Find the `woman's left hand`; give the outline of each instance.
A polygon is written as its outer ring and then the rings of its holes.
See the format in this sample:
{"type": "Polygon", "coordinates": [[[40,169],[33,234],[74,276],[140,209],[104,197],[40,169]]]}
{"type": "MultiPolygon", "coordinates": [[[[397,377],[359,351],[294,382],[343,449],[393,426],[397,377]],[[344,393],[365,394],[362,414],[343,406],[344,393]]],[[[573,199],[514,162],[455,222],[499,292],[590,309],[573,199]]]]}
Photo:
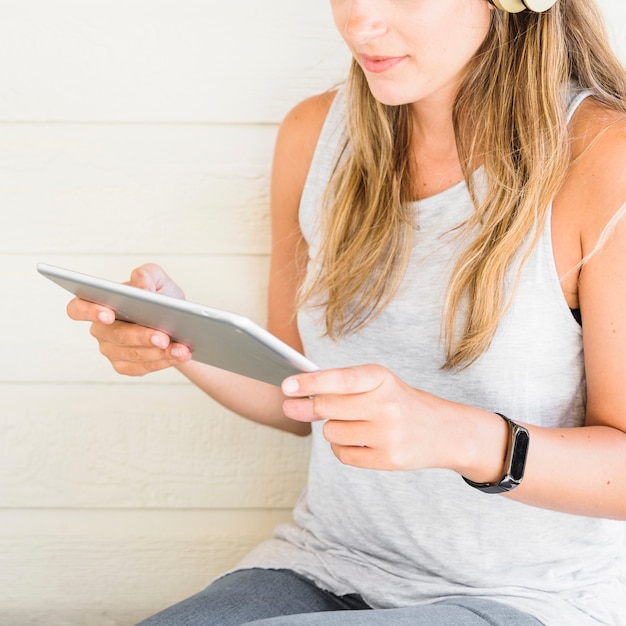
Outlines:
{"type": "Polygon", "coordinates": [[[363,468],[383,470],[412,470],[430,467],[452,467],[454,441],[458,434],[458,405],[409,386],[387,369],[377,365],[364,365],[297,375],[284,380],[282,390],[287,397],[283,406],[284,413],[292,419],[307,422],[326,420],[323,432],[337,458],[344,464],[363,468]]]}

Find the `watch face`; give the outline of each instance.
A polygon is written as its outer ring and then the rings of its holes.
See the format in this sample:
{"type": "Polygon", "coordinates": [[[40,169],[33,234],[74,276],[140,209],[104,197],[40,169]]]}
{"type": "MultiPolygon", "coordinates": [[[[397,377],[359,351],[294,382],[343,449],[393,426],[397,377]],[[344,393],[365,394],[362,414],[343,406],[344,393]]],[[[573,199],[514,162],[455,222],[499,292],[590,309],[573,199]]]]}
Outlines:
{"type": "Polygon", "coordinates": [[[495,413],[506,421],[508,425],[510,438],[505,461],[505,474],[498,483],[476,483],[464,477],[462,477],[465,482],[471,486],[485,493],[493,494],[507,492],[517,487],[523,479],[530,436],[528,430],[522,426],[515,423],[500,413],[495,413]]]}
{"type": "Polygon", "coordinates": [[[513,443],[514,451],[513,457],[511,461],[510,473],[512,480],[519,481],[523,478],[529,442],[529,433],[524,429],[520,429],[515,434],[515,439],[513,443]]]}

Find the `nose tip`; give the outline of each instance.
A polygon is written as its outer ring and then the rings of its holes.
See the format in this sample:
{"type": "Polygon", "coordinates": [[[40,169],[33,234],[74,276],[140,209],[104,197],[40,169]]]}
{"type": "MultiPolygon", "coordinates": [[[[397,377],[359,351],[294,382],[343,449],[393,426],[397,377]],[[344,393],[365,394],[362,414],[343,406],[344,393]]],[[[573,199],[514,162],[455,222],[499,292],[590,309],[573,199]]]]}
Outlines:
{"type": "Polygon", "coordinates": [[[349,40],[358,45],[362,45],[384,34],[387,30],[387,25],[385,21],[379,19],[367,18],[366,16],[353,14],[347,23],[345,29],[345,35],[349,40]]]}

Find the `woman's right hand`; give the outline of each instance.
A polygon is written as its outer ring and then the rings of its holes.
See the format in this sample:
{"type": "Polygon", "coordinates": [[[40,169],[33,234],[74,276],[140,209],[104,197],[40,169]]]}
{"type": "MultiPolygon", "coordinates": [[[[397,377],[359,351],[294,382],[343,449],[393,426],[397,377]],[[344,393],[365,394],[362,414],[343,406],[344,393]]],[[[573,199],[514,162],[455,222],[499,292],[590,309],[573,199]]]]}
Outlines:
{"type": "MultiPolygon", "coordinates": [[[[191,359],[191,351],[187,346],[172,341],[166,333],[136,324],[115,320],[115,312],[109,308],[80,299],[75,297],[67,306],[67,314],[74,320],[91,322],[90,332],[98,341],[101,353],[108,359],[117,373],[133,376],[139,376],[187,362],[191,359]]],[[[155,264],[147,264],[134,269],[127,284],[154,292],[183,299],[185,294],[169,277],[161,267],[155,264]]]]}

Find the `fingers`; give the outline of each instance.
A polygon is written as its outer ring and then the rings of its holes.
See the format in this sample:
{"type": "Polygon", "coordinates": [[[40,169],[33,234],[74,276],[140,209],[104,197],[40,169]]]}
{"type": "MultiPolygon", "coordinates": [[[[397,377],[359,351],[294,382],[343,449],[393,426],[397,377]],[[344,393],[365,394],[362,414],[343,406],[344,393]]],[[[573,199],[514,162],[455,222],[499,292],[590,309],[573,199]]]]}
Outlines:
{"type": "Polygon", "coordinates": [[[293,376],[284,381],[282,387],[283,392],[289,399],[285,401],[283,408],[287,416],[296,420],[309,422],[326,419],[357,420],[362,419],[366,394],[376,391],[390,374],[387,369],[374,365],[361,366],[327,370],[293,376]]]}
{"type": "Polygon", "coordinates": [[[323,420],[323,435],[335,455],[343,464],[363,468],[392,471],[442,467],[455,468],[458,462],[451,443],[458,434],[459,408],[456,404],[408,385],[383,366],[367,365],[300,374],[287,378],[281,386],[286,398],[283,404],[284,414],[295,420],[312,422],[323,420]]]}
{"type": "Polygon", "coordinates": [[[152,263],[147,263],[133,270],[131,273],[130,281],[126,284],[147,290],[182,299],[184,298],[184,292],[179,288],[159,265],[152,263]]]}
{"type": "Polygon", "coordinates": [[[284,400],[283,409],[285,414],[292,419],[299,421],[312,422],[321,420],[338,419],[344,421],[354,421],[362,419],[364,410],[363,404],[366,400],[358,394],[321,394],[304,398],[296,398],[284,400]]]}
{"type": "MultiPolygon", "coordinates": [[[[186,345],[172,342],[166,333],[142,326],[116,320],[114,311],[104,306],[86,301],[79,298],[75,298],[67,304],[67,315],[74,320],[91,322],[90,333],[99,342],[100,352],[110,361],[117,372],[124,374],[136,376],[178,365],[191,359],[191,351],[186,345]]],[[[184,298],[183,292],[169,277],[160,266],[153,264],[145,264],[132,271],[128,285],[175,297],[184,298]]]]}
{"type": "Polygon", "coordinates": [[[415,442],[421,435],[415,432],[415,396],[418,392],[410,388],[385,368],[375,365],[366,365],[296,375],[285,380],[281,388],[287,397],[283,405],[284,414],[295,420],[312,422],[324,419],[323,434],[335,455],[342,463],[357,467],[388,470],[413,469],[420,466],[421,458],[415,455],[415,442]]]}
{"type": "Polygon", "coordinates": [[[290,397],[304,397],[328,394],[357,394],[371,392],[381,386],[389,375],[389,371],[379,365],[365,365],[361,366],[324,370],[312,373],[301,374],[287,378],[282,385],[283,394],[290,397]]]}
{"type": "Polygon", "coordinates": [[[90,332],[98,341],[101,353],[110,361],[117,372],[123,374],[137,376],[156,371],[188,361],[191,357],[191,352],[189,348],[182,344],[171,342],[167,334],[134,324],[118,321],[108,325],[97,323],[93,323],[90,328],[90,332]]]}
{"type": "MultiPolygon", "coordinates": [[[[170,338],[166,333],[146,327],[121,321],[116,321],[110,324],[93,323],[90,328],[91,335],[101,343],[110,345],[115,348],[125,347],[131,349],[149,349],[153,348],[162,349],[168,349],[170,346],[170,338]]],[[[177,346],[181,344],[174,344],[177,346]]]]}
{"type": "MultiPolygon", "coordinates": [[[[178,298],[184,298],[184,293],[169,277],[159,265],[149,263],[132,270],[130,279],[126,284],[139,288],[178,298]]],[[[98,322],[111,325],[115,320],[115,316],[112,310],[104,306],[88,302],[79,298],[75,298],[67,304],[67,314],[72,320],[98,322]]]]}
{"type": "MultiPolygon", "coordinates": [[[[91,335],[101,343],[102,351],[107,356],[111,356],[106,352],[111,352],[111,347],[126,347],[133,350],[156,347],[163,350],[168,349],[171,357],[177,359],[186,357],[190,349],[182,344],[171,343],[169,336],[164,332],[145,327],[116,320],[114,311],[106,307],[75,298],[68,304],[67,309],[69,317],[75,320],[92,322],[90,329],[91,335]]],[[[148,360],[142,355],[142,360],[148,360]]]]}
{"type": "Polygon", "coordinates": [[[133,376],[140,376],[184,363],[191,359],[191,350],[185,345],[172,342],[167,334],[147,327],[116,320],[114,312],[110,309],[76,298],[67,305],[67,313],[72,319],[91,322],[90,333],[98,342],[100,351],[111,363],[117,373],[133,376]]]}
{"type": "Polygon", "coordinates": [[[130,278],[127,284],[139,288],[155,292],[159,291],[167,281],[167,276],[160,266],[153,264],[145,264],[132,270],[130,278]]]}
{"type": "MultiPolygon", "coordinates": [[[[187,349],[187,358],[174,356],[168,351],[135,351],[131,349],[127,349],[124,354],[124,358],[118,358],[117,355],[108,357],[115,371],[120,374],[137,377],[161,370],[184,363],[192,357],[187,349]]],[[[106,352],[101,345],[101,351],[106,357],[106,352]]]]}
{"type": "Polygon", "coordinates": [[[112,324],[115,320],[115,314],[110,308],[83,300],[79,298],[73,298],[68,304],[66,308],[67,313],[70,318],[77,321],[83,321],[98,322],[104,324],[112,324]]]}

